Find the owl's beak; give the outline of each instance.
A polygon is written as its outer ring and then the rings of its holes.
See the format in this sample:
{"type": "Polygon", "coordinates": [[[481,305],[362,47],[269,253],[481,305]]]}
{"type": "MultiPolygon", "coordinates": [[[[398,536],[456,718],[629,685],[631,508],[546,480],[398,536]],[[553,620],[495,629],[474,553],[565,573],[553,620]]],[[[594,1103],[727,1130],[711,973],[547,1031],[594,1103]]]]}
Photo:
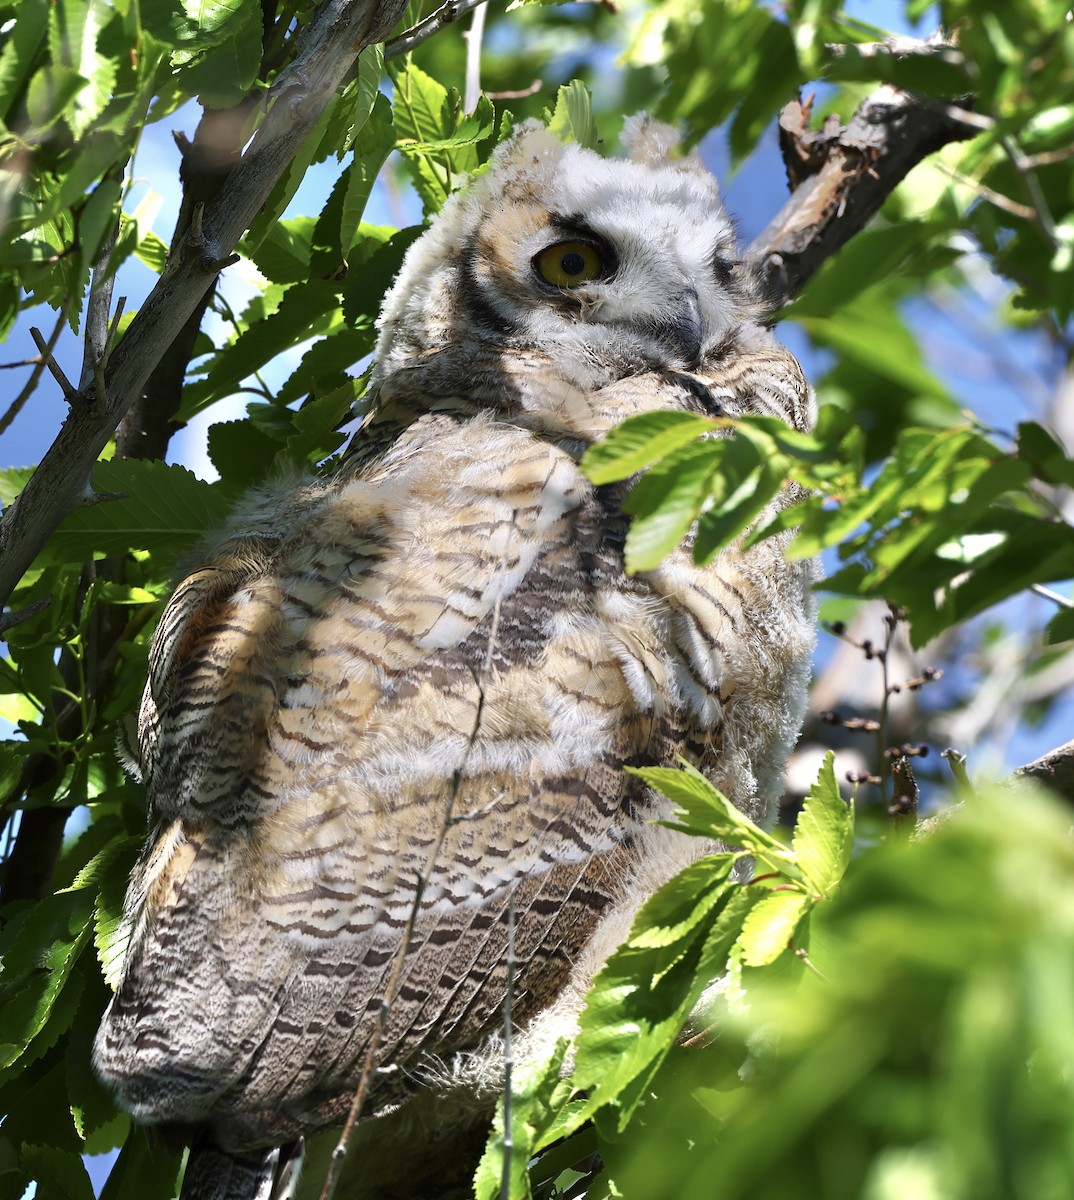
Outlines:
{"type": "Polygon", "coordinates": [[[695,368],[700,360],[704,331],[697,293],[690,289],[677,298],[670,307],[666,320],[658,324],[657,335],[672,348],[681,354],[685,369],[695,368]]]}

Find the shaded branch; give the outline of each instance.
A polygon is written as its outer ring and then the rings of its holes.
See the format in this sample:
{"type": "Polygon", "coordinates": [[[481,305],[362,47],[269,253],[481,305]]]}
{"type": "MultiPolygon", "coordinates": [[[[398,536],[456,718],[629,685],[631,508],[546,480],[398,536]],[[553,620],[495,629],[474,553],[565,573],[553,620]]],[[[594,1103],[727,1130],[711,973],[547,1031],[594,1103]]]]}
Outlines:
{"type": "MultiPolygon", "coordinates": [[[[241,152],[258,100],[249,99],[227,110],[204,109],[192,141],[180,133],[172,134],[181,154],[180,179],[183,189],[180,208],[169,249],[169,260],[180,253],[197,220],[202,220],[206,206],[211,205],[241,158],[241,152]]],[[[164,459],[172,434],[179,428],[174,419],[179,410],[187,371],[204,315],[214,294],[217,275],[204,292],[158,362],[144,388],[118,426],[116,451],[121,458],[164,459]]]]}
{"type": "Polygon", "coordinates": [[[1070,741],[1052,750],[1033,762],[1020,768],[1015,772],[1016,776],[1030,778],[1047,786],[1056,792],[1069,803],[1074,804],[1074,741],[1070,741]]]}
{"type": "Polygon", "coordinates": [[[384,56],[387,61],[412,51],[419,45],[462,16],[486,2],[486,0],[450,0],[431,14],[403,33],[385,44],[384,56]]]}
{"type": "Polygon", "coordinates": [[[0,520],[0,606],[4,605],[42,546],[88,485],[93,466],[118,424],[142,394],[153,371],[212,284],[230,254],[338,90],[361,49],[385,37],[403,13],[404,0],[327,0],[303,34],[294,61],[281,73],[267,95],[267,115],[250,146],[203,214],[200,230],[192,227],[110,358],[104,373],[106,401],[97,412],[94,384],[84,389],[35,474],[0,520]]]}
{"type": "Polygon", "coordinates": [[[747,262],[767,303],[776,310],[790,302],[822,264],[864,228],[912,167],[947,144],[972,137],[979,131],[976,122],[966,121],[964,110],[909,94],[885,85],[866,98],[845,128],[831,117],[820,131],[808,127],[809,106],[795,101],[785,107],[780,117],[781,143],[793,193],[781,210],[747,250],[747,262]]]}

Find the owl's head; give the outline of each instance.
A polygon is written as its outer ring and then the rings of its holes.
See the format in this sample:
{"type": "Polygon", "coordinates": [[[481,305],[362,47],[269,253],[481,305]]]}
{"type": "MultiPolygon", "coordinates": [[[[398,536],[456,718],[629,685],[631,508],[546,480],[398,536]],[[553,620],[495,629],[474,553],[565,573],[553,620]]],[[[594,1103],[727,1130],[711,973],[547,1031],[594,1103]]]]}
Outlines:
{"type": "Polygon", "coordinates": [[[374,382],[380,387],[397,382],[448,350],[456,364],[472,351],[477,372],[488,364],[490,351],[507,357],[537,353],[580,387],[598,386],[646,370],[697,371],[735,328],[754,313],[753,302],[735,271],[733,236],[715,181],[696,156],[673,157],[678,138],[674,131],[642,115],[628,120],[623,137],[627,158],[606,158],[576,144],[564,144],[538,122],[526,122],[495,152],[488,170],[468,189],[452,197],[426,233],[411,248],[383,309],[374,382]]]}

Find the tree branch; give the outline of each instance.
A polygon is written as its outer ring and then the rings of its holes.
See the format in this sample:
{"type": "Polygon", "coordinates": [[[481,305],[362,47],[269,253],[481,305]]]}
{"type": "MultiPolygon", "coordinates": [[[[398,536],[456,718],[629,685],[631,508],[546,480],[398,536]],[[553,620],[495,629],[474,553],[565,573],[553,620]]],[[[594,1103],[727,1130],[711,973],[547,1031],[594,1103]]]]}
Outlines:
{"type": "Polygon", "coordinates": [[[1020,768],[1015,772],[1015,776],[1032,778],[1052,789],[1068,802],[1074,805],[1074,741],[1070,741],[1052,750],[1033,762],[1020,768]]]}
{"type": "Polygon", "coordinates": [[[335,99],[340,85],[362,48],[386,37],[403,12],[404,0],[326,0],[302,36],[295,59],[279,76],[267,96],[267,116],[249,148],[203,214],[199,229],[195,223],[111,356],[104,374],[106,401],[100,412],[92,401],[94,387],[82,389],[57,438],[25,488],[0,520],[0,607],[5,604],[34,557],[88,484],[93,466],[117,426],[142,393],[152,373],[217,276],[228,257],[328,105],[335,99]]]}
{"type": "Polygon", "coordinates": [[[411,28],[385,44],[385,62],[412,51],[419,45],[462,16],[481,5],[486,0],[447,0],[449,1],[411,28]]]}
{"type": "Polygon", "coordinates": [[[902,179],[915,165],[947,144],[975,136],[978,124],[965,121],[963,110],[912,95],[885,85],[865,99],[845,128],[831,117],[820,131],[808,128],[809,106],[795,101],[785,107],[780,118],[781,141],[793,193],[782,209],[749,248],[747,265],[758,281],[765,300],[774,311],[791,302],[819,267],[867,224],[902,179]]]}

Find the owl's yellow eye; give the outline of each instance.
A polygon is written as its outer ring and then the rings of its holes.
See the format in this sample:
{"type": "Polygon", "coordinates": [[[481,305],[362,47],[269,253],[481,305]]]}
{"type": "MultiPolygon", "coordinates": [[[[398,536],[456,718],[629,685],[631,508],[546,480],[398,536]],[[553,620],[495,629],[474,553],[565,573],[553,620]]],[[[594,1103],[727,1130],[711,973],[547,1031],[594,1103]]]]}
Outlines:
{"type": "Polygon", "coordinates": [[[548,247],[536,256],[534,263],[541,278],[557,287],[569,288],[600,277],[604,272],[604,262],[598,249],[591,244],[579,241],[564,241],[548,247]]]}

